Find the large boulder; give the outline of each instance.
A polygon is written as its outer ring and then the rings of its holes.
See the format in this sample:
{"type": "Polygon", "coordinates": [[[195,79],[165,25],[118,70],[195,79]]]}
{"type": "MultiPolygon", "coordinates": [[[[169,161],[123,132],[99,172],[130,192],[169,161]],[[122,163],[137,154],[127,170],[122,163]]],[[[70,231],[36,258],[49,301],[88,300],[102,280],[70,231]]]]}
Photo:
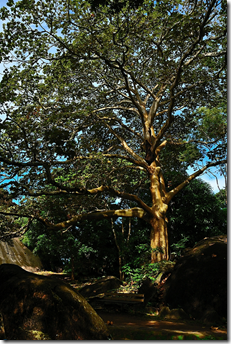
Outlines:
{"type": "Polygon", "coordinates": [[[108,292],[108,291],[117,289],[122,285],[122,281],[117,278],[113,276],[109,276],[101,279],[96,282],[85,286],[80,289],[79,292],[81,295],[88,298],[88,297],[92,297],[97,295],[100,294],[108,292]]]}
{"type": "Polygon", "coordinates": [[[6,339],[9,340],[102,340],[110,338],[106,325],[84,298],[70,286],[64,282],[56,278],[37,275],[26,271],[18,266],[10,264],[2,264],[0,267],[0,311],[3,317],[6,339]]]}
{"type": "Polygon", "coordinates": [[[146,306],[149,301],[157,294],[157,289],[156,285],[158,284],[152,282],[149,278],[145,278],[142,282],[141,286],[139,287],[138,292],[140,294],[144,294],[144,306],[146,306]]]}
{"type": "Polygon", "coordinates": [[[20,238],[14,238],[7,241],[0,241],[0,264],[14,264],[19,266],[28,271],[35,272],[33,271],[38,271],[42,269],[42,264],[40,258],[32,253],[19,239],[20,238]]]}
{"type": "Polygon", "coordinates": [[[207,323],[219,323],[223,318],[227,318],[227,236],[216,236],[218,237],[205,238],[196,244],[192,249],[187,251],[185,255],[178,260],[172,273],[166,282],[164,296],[165,302],[171,308],[177,308],[181,307],[184,311],[193,317],[207,323]]]}

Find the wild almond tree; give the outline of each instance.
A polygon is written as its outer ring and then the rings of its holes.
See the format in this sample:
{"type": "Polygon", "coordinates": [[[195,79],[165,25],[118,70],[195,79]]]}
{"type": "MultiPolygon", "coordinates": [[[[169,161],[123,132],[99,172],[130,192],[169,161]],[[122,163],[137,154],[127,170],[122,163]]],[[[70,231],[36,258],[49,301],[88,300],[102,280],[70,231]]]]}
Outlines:
{"type": "Polygon", "coordinates": [[[49,230],[64,230],[83,220],[115,217],[139,217],[150,223],[151,262],[168,259],[168,237],[166,212],[171,199],[192,180],[211,167],[226,163],[226,3],[222,0],[196,0],[144,1],[140,7],[132,8],[125,0],[119,11],[115,11],[109,6],[99,5],[94,11],[85,0],[21,0],[16,3],[9,1],[7,6],[1,9],[1,19],[5,21],[4,28],[1,34],[1,53],[4,69],[0,90],[1,112],[0,162],[1,166],[0,187],[7,190],[13,198],[25,196],[35,198],[46,195],[66,195],[73,200],[78,198],[79,207],[70,209],[69,218],[65,221],[55,223],[37,212],[25,213],[22,207],[17,207],[14,214],[6,211],[1,214],[27,217],[30,221],[35,218],[43,222],[49,230]],[[166,184],[164,173],[167,167],[173,171],[178,165],[193,166],[196,171],[174,188],[166,184]],[[108,196],[127,201],[123,208],[111,209],[106,208],[108,196]],[[149,180],[151,201],[148,205],[141,198],[143,182],[149,180]]]}

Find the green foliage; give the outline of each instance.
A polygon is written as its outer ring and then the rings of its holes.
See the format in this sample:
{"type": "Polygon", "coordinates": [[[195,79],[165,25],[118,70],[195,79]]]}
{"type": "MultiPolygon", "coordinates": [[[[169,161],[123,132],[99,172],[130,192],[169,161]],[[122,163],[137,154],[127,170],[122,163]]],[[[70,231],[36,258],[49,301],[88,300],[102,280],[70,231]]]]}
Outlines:
{"type": "MultiPolygon", "coordinates": [[[[155,132],[164,131],[160,138],[162,142],[167,139],[169,144],[167,149],[180,156],[175,161],[192,164],[204,154],[201,141],[205,131],[213,139],[218,136],[222,139],[225,134],[224,101],[223,92],[225,87],[222,73],[222,82],[217,76],[222,64],[226,39],[223,26],[226,14],[224,7],[212,7],[212,12],[216,18],[209,21],[203,34],[206,38],[203,54],[220,51],[220,55],[209,58],[194,58],[197,44],[201,48],[201,42],[194,42],[200,27],[200,19],[208,9],[205,3],[192,8],[190,3],[182,1],[159,2],[145,1],[90,1],[68,1],[68,7],[65,1],[26,1],[10,2],[0,10],[1,19],[6,21],[2,35],[2,56],[4,63],[11,62],[12,51],[15,55],[14,66],[6,69],[1,82],[0,93],[3,100],[4,112],[8,119],[1,124],[2,145],[1,160],[9,176],[15,173],[22,175],[17,186],[10,191],[27,195],[26,188],[35,191],[46,190],[48,177],[44,171],[46,162],[46,169],[55,174],[58,166],[66,165],[70,168],[80,166],[81,170],[85,169],[85,184],[94,185],[103,166],[102,179],[119,188],[121,180],[128,178],[132,170],[124,167],[124,159],[120,160],[124,150],[119,137],[124,139],[131,150],[142,159],[145,155],[141,148],[145,141],[142,132],[142,122],[138,102],[134,108],[129,105],[148,96],[146,110],[148,113],[154,104],[150,89],[157,87],[158,93],[162,87],[166,90],[161,96],[164,101],[159,104],[158,114],[151,121],[155,132]],[[171,126],[165,125],[168,120],[167,112],[171,87],[167,84],[176,86],[176,93],[171,126]],[[183,52],[189,50],[189,56],[185,57],[185,64],[180,66],[181,76],[174,82],[183,52]],[[126,89],[127,82],[133,83],[139,97],[132,98],[133,90],[126,89]],[[197,142],[185,144],[193,130],[197,142]],[[110,14],[114,5],[120,11],[114,15],[110,14]],[[90,5],[98,7],[97,11],[92,13],[90,5]],[[182,145],[180,151],[175,148],[177,143],[182,145]],[[16,165],[9,163],[10,157],[15,161],[16,165]],[[187,64],[187,60],[193,57],[193,62],[187,64]],[[124,89],[126,93],[120,93],[120,87],[124,89]],[[108,159],[105,152],[112,156],[108,159]],[[192,87],[193,81],[198,86],[192,87]],[[211,38],[220,37],[218,41],[211,38]],[[184,111],[177,110],[184,107],[184,111]]],[[[223,156],[224,146],[219,156],[223,156]]],[[[131,154],[125,150],[125,156],[131,154]]]]}
{"type": "Polygon", "coordinates": [[[122,270],[125,274],[128,281],[132,282],[132,284],[137,286],[139,287],[142,282],[142,280],[146,278],[147,277],[154,282],[160,270],[159,263],[148,263],[144,264],[140,267],[134,268],[130,266],[132,265],[128,263],[123,266],[122,270]]]}
{"type": "Polygon", "coordinates": [[[84,243],[77,237],[77,231],[70,230],[65,233],[45,233],[38,235],[38,231],[41,233],[42,229],[38,225],[32,228],[25,234],[23,239],[23,243],[31,249],[32,249],[35,254],[39,256],[42,262],[45,269],[54,271],[58,268],[61,268],[68,272],[71,268],[71,257],[74,256],[74,265],[76,268],[76,273],[84,275],[88,271],[87,264],[90,255],[93,254],[93,255],[97,252],[91,246],[84,243]]]}
{"type": "Polygon", "coordinates": [[[199,116],[199,124],[197,127],[198,133],[201,138],[206,140],[211,139],[218,139],[227,133],[227,104],[225,103],[221,103],[220,106],[213,108],[206,107],[202,107],[197,110],[197,120],[199,116]]]}
{"type": "Polygon", "coordinates": [[[219,203],[221,208],[224,209],[228,210],[226,209],[227,207],[227,192],[225,188],[224,188],[222,189],[217,193],[215,195],[219,203]]]}
{"type": "Polygon", "coordinates": [[[178,255],[176,256],[180,256],[182,253],[182,251],[186,248],[188,241],[189,243],[190,237],[191,236],[185,236],[185,234],[181,234],[182,236],[182,238],[177,242],[172,244],[171,247],[172,251],[178,255]]]}
{"type": "MultiPolygon", "coordinates": [[[[24,243],[38,254],[47,267],[51,270],[56,266],[60,266],[69,272],[71,268],[70,258],[73,254],[77,274],[86,275],[101,275],[106,273],[119,276],[118,257],[118,252],[112,231],[111,222],[107,220],[97,221],[98,222],[87,221],[63,233],[47,232],[46,228],[37,222],[32,224],[31,229],[24,235],[24,243]]],[[[169,221],[169,237],[171,250],[179,256],[186,247],[191,247],[206,236],[212,236],[226,233],[227,209],[222,209],[216,197],[212,192],[209,185],[201,180],[196,180],[183,190],[174,200],[170,206],[168,215],[169,221]]],[[[123,259],[123,271],[127,280],[131,280],[138,285],[147,276],[154,281],[160,271],[160,265],[149,264],[150,256],[150,247],[148,243],[151,228],[139,219],[132,219],[129,239],[127,242],[129,223],[128,219],[123,220],[123,233],[121,229],[122,223],[120,219],[114,222],[114,227],[123,259]]],[[[58,221],[62,221],[77,210],[80,205],[71,198],[57,196],[54,203],[54,197],[39,198],[36,202],[36,209],[40,208],[42,216],[58,221]]],[[[177,184],[182,176],[168,173],[168,181],[177,184]]],[[[24,201],[24,211],[33,209],[33,203],[24,201]]],[[[108,199],[108,207],[113,208],[113,200],[108,199]]],[[[142,197],[147,203],[149,195],[145,193],[142,197]]],[[[87,202],[85,208],[87,212],[87,202]]]]}
{"type": "Polygon", "coordinates": [[[169,239],[172,250],[180,254],[182,250],[187,246],[192,247],[197,241],[202,240],[206,235],[208,237],[227,233],[227,221],[226,212],[222,210],[216,196],[213,193],[210,185],[200,179],[198,179],[193,181],[173,199],[169,206],[168,212],[169,224],[169,239]]]}
{"type": "Polygon", "coordinates": [[[122,269],[125,274],[126,280],[134,285],[139,286],[145,278],[149,278],[150,280],[154,282],[161,271],[162,272],[167,271],[172,264],[172,262],[166,261],[162,261],[158,263],[150,263],[149,261],[150,253],[150,249],[149,245],[145,244],[139,244],[132,248],[133,251],[132,260],[123,265],[122,269]]]}
{"type": "MultiPolygon", "coordinates": [[[[118,267],[116,266],[117,254],[116,249],[111,230],[110,222],[103,220],[96,223],[86,221],[85,223],[77,227],[73,226],[67,230],[58,232],[51,231],[47,231],[46,227],[37,221],[32,223],[29,230],[25,234],[23,238],[23,243],[39,256],[45,269],[54,270],[59,267],[68,272],[71,270],[71,259],[73,259],[76,275],[84,276],[89,275],[97,276],[106,272],[104,271],[112,271],[116,269],[116,273],[118,273],[118,267]]],[[[39,207],[42,215],[55,220],[62,221],[69,216],[71,204],[67,204],[67,198],[57,197],[55,203],[52,198],[45,198],[41,197],[39,207]]],[[[24,208],[30,209],[33,205],[29,202],[24,204],[24,208]]],[[[74,211],[76,205],[72,204],[72,211],[74,211]]],[[[38,204],[35,206],[38,208],[38,204]]]]}
{"type": "Polygon", "coordinates": [[[192,164],[196,161],[194,160],[200,160],[203,156],[200,150],[200,148],[199,150],[196,144],[189,143],[191,144],[187,144],[185,148],[181,153],[180,151],[179,157],[179,161],[187,163],[187,165],[194,165],[192,164]]]}

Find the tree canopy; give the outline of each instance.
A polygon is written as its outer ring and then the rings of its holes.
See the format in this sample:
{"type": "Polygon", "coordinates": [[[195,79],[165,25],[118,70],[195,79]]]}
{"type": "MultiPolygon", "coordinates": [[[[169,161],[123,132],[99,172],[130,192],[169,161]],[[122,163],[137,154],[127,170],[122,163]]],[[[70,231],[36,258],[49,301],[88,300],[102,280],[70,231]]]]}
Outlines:
{"type": "Polygon", "coordinates": [[[139,6],[132,7],[126,0],[118,11],[112,11],[110,7],[98,4],[94,11],[88,2],[79,0],[42,0],[38,2],[31,0],[21,0],[16,3],[10,0],[1,10],[1,19],[6,21],[0,37],[1,58],[6,67],[0,86],[1,113],[4,117],[0,125],[1,135],[0,140],[1,188],[7,189],[12,198],[68,195],[69,199],[79,204],[65,221],[57,222],[44,218],[35,211],[25,214],[22,207],[16,213],[30,220],[35,218],[42,222],[51,230],[65,229],[85,219],[99,219],[111,217],[139,217],[151,224],[152,261],[168,259],[167,210],[171,199],[192,180],[211,167],[226,162],[226,19],[227,5],[223,0],[195,1],[145,1],[139,6]],[[172,170],[193,165],[195,172],[173,187],[166,188],[164,176],[168,164],[172,170]],[[104,208],[108,197],[125,200],[124,206],[113,209],[104,208]],[[143,183],[149,181],[151,200],[149,205],[140,197],[143,183]]]}

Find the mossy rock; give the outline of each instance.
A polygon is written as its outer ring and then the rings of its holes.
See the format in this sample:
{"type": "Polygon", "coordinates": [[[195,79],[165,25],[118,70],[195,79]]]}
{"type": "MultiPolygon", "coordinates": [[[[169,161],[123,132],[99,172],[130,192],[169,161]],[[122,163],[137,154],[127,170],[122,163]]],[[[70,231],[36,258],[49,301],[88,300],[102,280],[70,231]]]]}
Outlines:
{"type": "Polygon", "coordinates": [[[9,264],[2,264],[0,267],[0,311],[3,316],[6,340],[103,340],[109,338],[109,332],[104,322],[84,298],[84,297],[63,281],[49,277],[37,275],[26,271],[15,265],[9,264]]]}

